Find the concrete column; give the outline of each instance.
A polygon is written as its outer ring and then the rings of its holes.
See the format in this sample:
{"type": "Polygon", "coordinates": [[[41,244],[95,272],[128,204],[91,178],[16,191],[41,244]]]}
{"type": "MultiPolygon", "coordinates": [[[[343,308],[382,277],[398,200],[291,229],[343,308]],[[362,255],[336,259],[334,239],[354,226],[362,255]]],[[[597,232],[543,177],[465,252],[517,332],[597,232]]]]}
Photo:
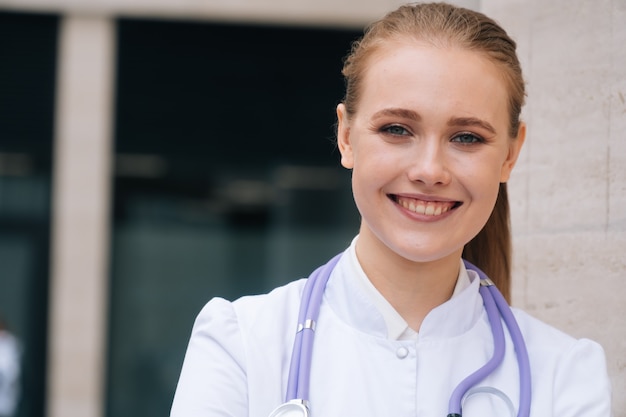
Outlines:
{"type": "Polygon", "coordinates": [[[101,17],[67,16],[61,21],[57,93],[53,196],[51,288],[50,298],[47,417],[98,417],[103,415],[103,401],[104,393],[108,268],[112,103],[114,59],[114,23],[112,19],[101,17]]]}

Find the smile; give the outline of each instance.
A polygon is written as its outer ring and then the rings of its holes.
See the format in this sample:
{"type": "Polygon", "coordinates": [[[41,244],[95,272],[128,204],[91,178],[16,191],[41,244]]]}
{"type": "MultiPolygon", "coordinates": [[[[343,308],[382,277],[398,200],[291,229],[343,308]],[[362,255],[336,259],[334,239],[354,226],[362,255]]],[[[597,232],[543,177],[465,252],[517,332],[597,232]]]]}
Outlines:
{"type": "Polygon", "coordinates": [[[439,216],[460,205],[460,202],[448,201],[427,201],[411,198],[395,196],[394,201],[404,208],[417,214],[429,216],[439,216]]]}

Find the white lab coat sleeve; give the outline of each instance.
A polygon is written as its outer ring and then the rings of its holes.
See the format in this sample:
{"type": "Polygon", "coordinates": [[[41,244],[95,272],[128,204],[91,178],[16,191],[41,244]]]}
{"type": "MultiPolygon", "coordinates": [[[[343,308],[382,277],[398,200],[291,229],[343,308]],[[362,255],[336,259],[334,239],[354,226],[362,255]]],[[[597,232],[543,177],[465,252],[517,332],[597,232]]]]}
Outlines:
{"type": "Polygon", "coordinates": [[[611,388],[606,366],[606,359],[602,347],[597,343],[587,339],[580,339],[561,355],[554,380],[554,403],[555,409],[553,415],[560,417],[606,417],[611,416],[611,388]]]}
{"type": "Polygon", "coordinates": [[[237,317],[231,303],[221,298],[216,298],[207,303],[195,321],[175,394],[170,417],[240,417],[248,415],[248,401],[246,375],[245,356],[241,333],[237,317]]]}

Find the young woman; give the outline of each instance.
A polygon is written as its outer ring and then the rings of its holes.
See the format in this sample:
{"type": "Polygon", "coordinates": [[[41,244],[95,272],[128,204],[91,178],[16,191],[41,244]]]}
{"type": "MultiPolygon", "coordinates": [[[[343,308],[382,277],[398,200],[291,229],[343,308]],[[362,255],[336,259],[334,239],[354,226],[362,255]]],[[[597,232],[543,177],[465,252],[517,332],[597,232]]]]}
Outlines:
{"type": "Polygon", "coordinates": [[[298,318],[300,306],[308,300],[307,280],[299,280],[261,296],[245,297],[232,303],[222,299],[211,300],[196,319],[172,409],[171,417],[232,416],[240,417],[297,416],[305,405],[313,416],[469,416],[601,417],[610,416],[610,391],[603,350],[590,340],[576,340],[516,310],[512,311],[525,343],[514,345],[515,327],[499,336],[498,323],[485,312],[491,302],[482,295],[479,274],[461,261],[463,256],[483,268],[508,298],[510,283],[510,241],[506,185],[525,138],[525,126],[519,119],[524,99],[524,85],[514,43],[494,21],[477,12],[440,3],[405,5],[372,25],[347,58],[343,72],[347,82],[346,99],[337,107],[338,141],[342,165],[351,170],[354,199],[362,218],[360,231],[348,249],[315,275],[326,282],[312,291],[322,298],[309,304],[319,309],[319,317],[298,318]],[[463,382],[478,369],[480,377],[463,382]],[[275,409],[287,399],[293,401],[285,408],[275,409]],[[312,349],[310,371],[306,358],[312,349]],[[299,377],[295,368],[304,361],[299,377]],[[523,365],[527,353],[529,371],[523,365]]]}

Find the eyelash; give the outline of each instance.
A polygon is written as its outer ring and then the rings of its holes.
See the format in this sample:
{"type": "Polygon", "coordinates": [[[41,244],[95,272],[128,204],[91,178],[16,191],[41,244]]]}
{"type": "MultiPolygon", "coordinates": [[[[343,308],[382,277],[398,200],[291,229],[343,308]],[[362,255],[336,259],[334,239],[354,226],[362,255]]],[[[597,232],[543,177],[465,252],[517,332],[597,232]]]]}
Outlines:
{"type": "Polygon", "coordinates": [[[393,124],[389,125],[385,125],[379,130],[383,133],[388,134],[394,136],[407,136],[410,134],[409,130],[402,126],[397,124],[393,124]],[[402,130],[402,133],[399,133],[398,130],[402,130]]]}
{"type": "MultiPolygon", "coordinates": [[[[473,133],[467,132],[463,132],[458,134],[457,134],[451,138],[451,142],[458,143],[461,145],[467,146],[475,144],[483,143],[486,141],[482,137],[473,133]],[[469,141],[464,141],[458,140],[462,138],[469,138],[469,141]]],[[[402,126],[397,124],[393,124],[384,126],[379,130],[383,133],[393,136],[407,136],[411,134],[409,130],[402,126]]]]}
{"type": "Polygon", "coordinates": [[[485,142],[484,138],[481,137],[475,134],[468,132],[464,132],[454,136],[451,140],[453,142],[458,143],[462,145],[471,145],[479,143],[483,143],[485,142]],[[462,141],[456,140],[464,137],[469,138],[472,140],[468,142],[466,141],[462,141]]]}

